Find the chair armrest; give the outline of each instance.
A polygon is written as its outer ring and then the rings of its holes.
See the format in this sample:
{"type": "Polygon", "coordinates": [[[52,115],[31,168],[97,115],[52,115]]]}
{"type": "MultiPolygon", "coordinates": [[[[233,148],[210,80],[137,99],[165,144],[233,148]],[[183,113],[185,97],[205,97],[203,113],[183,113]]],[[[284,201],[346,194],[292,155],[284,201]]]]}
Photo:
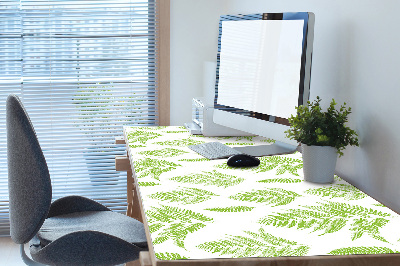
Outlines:
{"type": "Polygon", "coordinates": [[[48,218],[60,215],[67,214],[75,212],[92,211],[112,211],[100,203],[93,200],[83,197],[79,196],[69,196],[58,199],[51,204],[50,209],[48,214],[48,218]]]}

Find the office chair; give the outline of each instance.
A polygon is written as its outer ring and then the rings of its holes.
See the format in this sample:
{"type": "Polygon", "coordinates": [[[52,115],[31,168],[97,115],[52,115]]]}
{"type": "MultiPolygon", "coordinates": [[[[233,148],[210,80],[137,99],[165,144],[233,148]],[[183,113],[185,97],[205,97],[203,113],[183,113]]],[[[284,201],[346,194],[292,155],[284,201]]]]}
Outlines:
{"type": "Polygon", "coordinates": [[[114,265],[138,259],[140,251],[147,250],[147,243],[143,224],[134,219],[112,211],[106,207],[90,199],[78,196],[70,196],[58,199],[51,204],[52,194],[52,188],[48,168],[34,129],[28,115],[19,98],[14,95],[10,95],[7,100],[6,110],[7,114],[7,146],[9,194],[10,230],[12,240],[20,246],[22,258],[27,265],[114,265]],[[23,245],[29,241],[31,254],[33,261],[25,254],[23,245]]]}

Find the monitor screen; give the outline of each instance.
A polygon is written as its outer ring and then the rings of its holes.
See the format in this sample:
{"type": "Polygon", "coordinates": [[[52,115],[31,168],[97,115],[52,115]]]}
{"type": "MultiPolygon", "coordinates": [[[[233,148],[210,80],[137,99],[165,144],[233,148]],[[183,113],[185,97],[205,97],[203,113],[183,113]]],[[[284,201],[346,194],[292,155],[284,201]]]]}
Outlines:
{"type": "Polygon", "coordinates": [[[248,20],[246,21],[222,21],[222,29],[218,94],[217,104],[223,105],[264,114],[286,118],[295,113],[295,108],[298,104],[300,76],[304,20],[248,20]]]}

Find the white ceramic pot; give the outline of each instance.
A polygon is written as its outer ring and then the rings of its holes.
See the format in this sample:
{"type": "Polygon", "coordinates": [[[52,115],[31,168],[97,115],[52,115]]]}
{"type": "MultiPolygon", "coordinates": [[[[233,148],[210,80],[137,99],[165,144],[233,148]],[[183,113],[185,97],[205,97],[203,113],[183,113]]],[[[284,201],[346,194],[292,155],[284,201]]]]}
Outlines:
{"type": "Polygon", "coordinates": [[[304,178],[307,181],[317,183],[332,183],[334,180],[334,174],[338,155],[336,148],[329,146],[310,146],[303,144],[302,145],[303,166],[304,178]]]}

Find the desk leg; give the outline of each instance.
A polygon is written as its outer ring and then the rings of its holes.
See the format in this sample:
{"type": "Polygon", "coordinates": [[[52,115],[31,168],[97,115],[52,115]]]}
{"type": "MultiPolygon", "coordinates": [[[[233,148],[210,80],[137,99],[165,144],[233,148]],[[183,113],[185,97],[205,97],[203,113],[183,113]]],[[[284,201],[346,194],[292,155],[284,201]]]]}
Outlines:
{"type": "Polygon", "coordinates": [[[132,170],[128,170],[127,173],[127,202],[128,200],[127,216],[131,217],[141,222],[143,222],[143,221],[140,209],[139,202],[138,193],[136,192],[135,179],[134,181],[132,170]]]}

